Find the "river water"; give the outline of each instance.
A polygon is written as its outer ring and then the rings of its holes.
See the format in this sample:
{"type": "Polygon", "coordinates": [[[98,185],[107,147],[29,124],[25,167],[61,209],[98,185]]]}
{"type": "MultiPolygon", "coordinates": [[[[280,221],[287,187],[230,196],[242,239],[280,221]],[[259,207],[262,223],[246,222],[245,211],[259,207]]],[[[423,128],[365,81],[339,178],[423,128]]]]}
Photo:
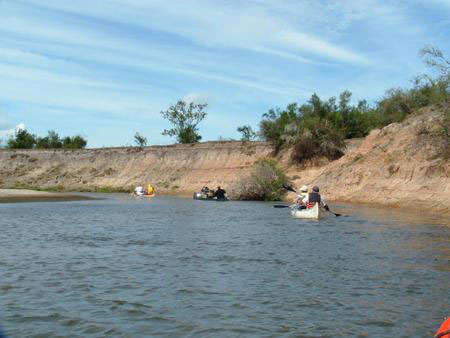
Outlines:
{"type": "Polygon", "coordinates": [[[431,337],[444,317],[450,315],[450,228],[447,220],[437,217],[348,205],[333,206],[335,211],[350,215],[321,221],[309,221],[290,218],[289,209],[274,209],[271,203],[247,202],[210,202],[171,197],[163,197],[135,199],[127,195],[113,194],[102,200],[65,202],[0,204],[0,326],[8,337],[144,337],[148,336],[231,337],[431,337]]]}

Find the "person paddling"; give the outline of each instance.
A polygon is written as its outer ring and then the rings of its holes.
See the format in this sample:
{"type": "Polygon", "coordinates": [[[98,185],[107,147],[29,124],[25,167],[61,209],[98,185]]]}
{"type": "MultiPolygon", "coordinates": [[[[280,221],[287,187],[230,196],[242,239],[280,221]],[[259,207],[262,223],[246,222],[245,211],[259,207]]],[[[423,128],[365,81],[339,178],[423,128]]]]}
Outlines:
{"type": "Polygon", "coordinates": [[[153,195],[155,192],[155,190],[153,186],[151,186],[153,185],[149,183],[147,186],[147,189],[145,193],[147,195],[153,195]]]}
{"type": "Polygon", "coordinates": [[[306,208],[312,208],[317,203],[319,203],[319,206],[323,208],[327,211],[331,211],[330,210],[324,199],[321,196],[319,192],[319,187],[317,186],[313,186],[312,191],[312,192],[307,195],[303,200],[304,205],[306,205],[306,208]]]}
{"type": "Polygon", "coordinates": [[[296,205],[298,209],[306,209],[306,206],[303,202],[303,201],[308,195],[308,187],[305,185],[303,185],[300,189],[300,193],[295,196],[294,202],[296,205]]]}
{"type": "Polygon", "coordinates": [[[138,196],[141,196],[145,194],[145,193],[144,189],[142,185],[140,185],[136,187],[134,191],[134,194],[138,196]]]}
{"type": "Polygon", "coordinates": [[[225,199],[226,197],[225,198],[226,191],[219,186],[218,186],[216,191],[214,195],[217,199],[225,199]]]}

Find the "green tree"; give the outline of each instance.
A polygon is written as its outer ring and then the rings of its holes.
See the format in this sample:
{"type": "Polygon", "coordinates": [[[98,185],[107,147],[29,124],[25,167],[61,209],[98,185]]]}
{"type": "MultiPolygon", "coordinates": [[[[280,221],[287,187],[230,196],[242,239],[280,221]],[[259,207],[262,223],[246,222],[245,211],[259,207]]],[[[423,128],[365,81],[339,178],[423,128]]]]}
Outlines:
{"type": "Polygon", "coordinates": [[[141,135],[137,132],[136,132],[134,136],[135,142],[139,147],[145,147],[147,144],[147,138],[141,135]]]}
{"type": "Polygon", "coordinates": [[[167,111],[161,111],[162,116],[170,122],[174,127],[170,129],[165,129],[161,135],[176,136],[178,142],[183,144],[190,143],[195,143],[200,141],[201,137],[198,133],[198,124],[205,118],[207,114],[205,110],[208,104],[195,104],[192,102],[188,104],[180,99],[175,105],[171,105],[167,111]]]}
{"type": "Polygon", "coordinates": [[[63,148],[68,149],[80,149],[85,148],[86,144],[87,146],[87,141],[82,137],[79,135],[77,135],[72,137],[68,136],[64,137],[62,140],[63,148]]]}
{"type": "Polygon", "coordinates": [[[280,150],[284,142],[282,137],[285,131],[285,127],[291,123],[297,120],[298,107],[296,103],[292,103],[287,106],[286,110],[275,109],[270,109],[267,113],[263,114],[263,118],[260,122],[259,126],[260,130],[260,135],[263,139],[272,143],[277,151],[280,150]]]}
{"type": "Polygon", "coordinates": [[[419,55],[423,58],[424,63],[433,68],[438,70],[441,76],[448,77],[450,69],[450,60],[445,57],[443,53],[438,47],[428,46],[423,48],[419,51],[419,55]]]}
{"type": "Polygon", "coordinates": [[[245,125],[237,128],[237,131],[241,133],[242,134],[241,139],[241,141],[250,141],[256,139],[257,135],[256,132],[253,131],[250,125],[245,125]]]}
{"type": "Polygon", "coordinates": [[[36,148],[53,149],[63,148],[62,147],[62,141],[59,136],[55,131],[48,131],[48,135],[45,137],[38,137],[36,141],[36,148]]]}
{"type": "Polygon", "coordinates": [[[14,149],[29,149],[33,148],[36,142],[36,136],[31,134],[25,129],[21,129],[16,131],[14,135],[14,136],[9,139],[7,143],[7,148],[14,149]]]}

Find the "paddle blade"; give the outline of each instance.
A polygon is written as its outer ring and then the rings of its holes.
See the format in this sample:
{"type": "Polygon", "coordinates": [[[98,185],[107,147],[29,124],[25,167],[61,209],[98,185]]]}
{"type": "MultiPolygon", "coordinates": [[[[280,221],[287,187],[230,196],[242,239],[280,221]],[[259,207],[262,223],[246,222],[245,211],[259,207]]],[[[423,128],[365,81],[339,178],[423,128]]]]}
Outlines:
{"type": "Polygon", "coordinates": [[[285,205],[273,205],[274,208],[288,208],[291,206],[285,205]]]}
{"type": "Polygon", "coordinates": [[[286,184],[283,184],[282,187],[287,190],[292,192],[296,192],[292,187],[286,184]]]}

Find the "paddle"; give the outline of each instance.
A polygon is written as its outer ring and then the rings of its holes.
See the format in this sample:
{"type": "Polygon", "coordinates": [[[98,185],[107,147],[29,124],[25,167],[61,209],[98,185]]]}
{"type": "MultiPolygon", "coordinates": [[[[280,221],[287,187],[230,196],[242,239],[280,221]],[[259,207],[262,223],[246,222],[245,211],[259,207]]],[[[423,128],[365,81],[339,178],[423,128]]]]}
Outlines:
{"type": "Polygon", "coordinates": [[[273,205],[274,208],[291,208],[294,206],[290,205],[273,205]]]}
{"type": "MultiPolygon", "coordinates": [[[[294,189],[290,186],[286,184],[283,184],[282,187],[287,190],[292,192],[297,193],[295,189],[294,189]]],[[[330,210],[324,209],[327,211],[333,214],[337,217],[342,216],[342,214],[336,213],[335,213],[330,210]]]]}

